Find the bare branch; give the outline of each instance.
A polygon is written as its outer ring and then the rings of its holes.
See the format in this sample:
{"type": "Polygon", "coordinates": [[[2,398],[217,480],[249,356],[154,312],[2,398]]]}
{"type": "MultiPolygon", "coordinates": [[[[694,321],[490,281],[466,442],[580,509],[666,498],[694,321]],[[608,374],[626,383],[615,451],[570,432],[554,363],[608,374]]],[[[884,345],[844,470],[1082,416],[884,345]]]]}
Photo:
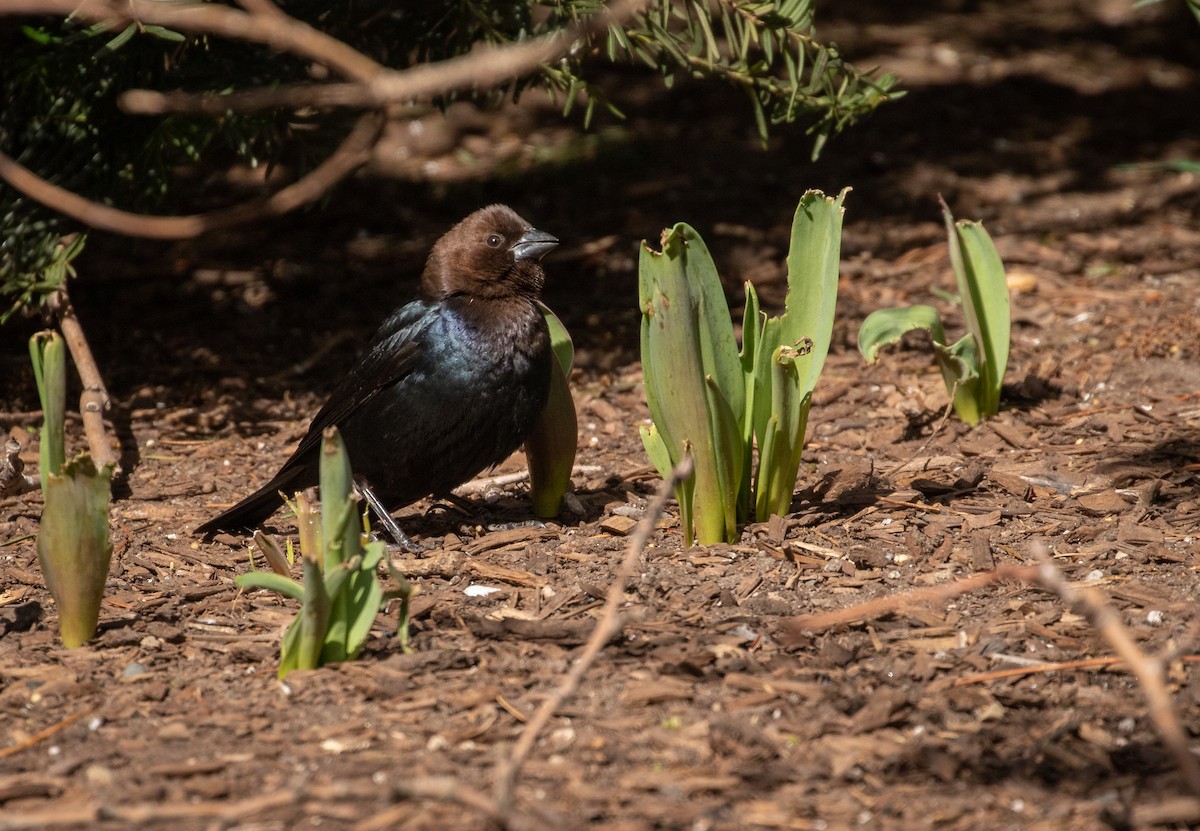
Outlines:
{"type": "Polygon", "coordinates": [[[320,165],[300,179],[270,196],[204,214],[185,216],[155,216],[120,210],[85,198],[55,185],[38,176],[0,151],[0,178],[36,201],[92,227],[132,236],[159,239],[187,239],[209,231],[231,227],[264,218],[281,215],[321,197],[327,190],[367,161],[384,124],[384,116],[369,112],[360,118],[351,132],[335,152],[320,165]]]}
{"type": "Polygon", "coordinates": [[[83,386],[80,398],[80,411],[91,456],[98,468],[107,465],[116,466],[117,460],[104,428],[104,412],[109,409],[110,399],[97,365],[64,286],[50,296],[49,306],[55,314],[83,386]]]}
{"type": "Polygon", "coordinates": [[[347,44],[279,11],[275,14],[262,13],[257,7],[253,14],[216,3],[169,3],[158,0],[0,0],[0,15],[70,15],[77,19],[108,25],[112,29],[121,30],[131,23],[157,25],[180,31],[215,35],[262,44],[279,51],[310,59],[327,67],[338,74],[357,81],[365,81],[386,70],[383,66],[347,44]]]}
{"type": "Polygon", "coordinates": [[[1192,794],[1200,794],[1200,762],[1190,749],[1188,737],[1178,718],[1165,682],[1162,660],[1144,654],[1118,615],[1099,593],[1091,589],[1077,588],[1068,583],[1050,559],[1042,545],[1038,542],[1033,549],[1039,561],[1037,584],[1055,594],[1076,613],[1085,616],[1129,667],[1137,679],[1146,698],[1150,718],[1168,749],[1174,757],[1192,794]]]}
{"type": "Polygon", "coordinates": [[[394,103],[408,103],[463,89],[485,89],[530,72],[539,65],[561,58],[578,43],[586,40],[612,23],[627,20],[647,6],[647,0],[622,0],[604,13],[595,15],[580,24],[537,39],[504,46],[481,45],[469,54],[404,70],[384,70],[368,81],[359,83],[305,84],[248,90],[226,94],[172,92],[164,93],[147,90],[132,90],[122,95],[120,103],[127,112],[141,114],[181,113],[218,115],[228,112],[248,112],[271,108],[328,107],[334,106],[368,108],[394,103]]]}
{"type": "MultiPolygon", "coordinates": [[[[245,0],[246,11],[214,3],[178,5],[150,0],[0,0],[0,14],[62,14],[119,28],[131,23],[152,24],[188,32],[211,34],[258,43],[321,63],[355,83],[283,88],[286,106],[312,106],[316,99],[323,105],[339,104],[378,108],[465,88],[486,88],[526,73],[567,53],[579,40],[641,10],[649,0],[621,0],[610,10],[549,36],[500,47],[482,47],[465,56],[401,71],[389,70],[347,44],[290,17],[267,0],[245,0]]],[[[362,117],[342,145],[319,167],[274,195],[210,213],[188,216],[154,216],[119,210],[85,198],[50,183],[0,151],[0,178],[27,196],[92,227],[134,236],[162,239],[186,239],[210,231],[284,213],[316,199],[367,160],[382,130],[383,115],[362,117]]],[[[228,112],[225,96],[200,95],[199,112],[228,112]]],[[[131,102],[181,101],[180,95],[133,91],[131,102]]],[[[281,106],[269,102],[269,89],[243,93],[256,107],[281,106]]]]}
{"type": "Polygon", "coordinates": [[[787,618],[781,624],[782,633],[781,641],[787,645],[794,645],[802,641],[807,633],[815,633],[837,626],[867,621],[900,611],[911,606],[937,604],[990,585],[1013,580],[1029,583],[1036,579],[1037,568],[1029,566],[1002,566],[992,571],[978,573],[959,580],[936,586],[914,590],[895,595],[880,597],[842,609],[787,618]]]}
{"type": "Polygon", "coordinates": [[[539,708],[526,725],[507,760],[499,765],[493,792],[493,800],[501,812],[508,813],[512,807],[516,780],[539,736],[559,706],[575,693],[583,678],[605,644],[621,630],[622,622],[618,610],[627,582],[640,558],[662,510],[677,483],[691,474],[692,464],[690,455],[674,469],[669,477],[662,482],[628,544],[625,555],[613,579],[599,618],[583,650],[559,685],[539,708]]]}
{"type": "Polygon", "coordinates": [[[1056,595],[1076,613],[1084,616],[1126,664],[1137,679],[1146,698],[1150,717],[1193,793],[1200,793],[1200,762],[1190,749],[1187,735],[1180,722],[1164,680],[1163,659],[1146,655],[1138,646],[1120,618],[1097,591],[1074,587],[1067,582],[1039,543],[1033,547],[1039,562],[1037,566],[1007,566],[974,575],[945,585],[911,591],[898,595],[880,598],[833,612],[793,617],[783,623],[782,642],[795,645],[807,633],[823,630],[835,625],[859,622],[882,616],[913,605],[939,602],[1005,580],[1020,580],[1056,595]]]}

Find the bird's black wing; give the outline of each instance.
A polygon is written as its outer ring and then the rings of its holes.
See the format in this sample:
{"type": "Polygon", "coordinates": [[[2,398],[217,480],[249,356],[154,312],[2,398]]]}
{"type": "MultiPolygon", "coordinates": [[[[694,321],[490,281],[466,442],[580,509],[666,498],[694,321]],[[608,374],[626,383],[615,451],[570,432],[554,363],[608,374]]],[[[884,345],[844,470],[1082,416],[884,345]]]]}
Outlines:
{"type": "Polygon", "coordinates": [[[398,310],[385,321],[370,342],[364,355],[334,391],[312,420],[306,434],[284,467],[293,461],[300,459],[320,443],[323,432],[327,427],[339,425],[382,390],[402,380],[418,364],[423,351],[422,336],[436,310],[432,304],[414,300],[398,310]]]}

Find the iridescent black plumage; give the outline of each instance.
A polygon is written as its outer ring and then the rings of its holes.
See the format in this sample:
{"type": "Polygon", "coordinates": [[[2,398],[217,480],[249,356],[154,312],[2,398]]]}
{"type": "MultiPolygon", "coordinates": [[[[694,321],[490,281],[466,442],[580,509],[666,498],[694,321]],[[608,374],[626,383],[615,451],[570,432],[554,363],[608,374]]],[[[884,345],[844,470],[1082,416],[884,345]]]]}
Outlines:
{"type": "Polygon", "coordinates": [[[558,241],[532,227],[508,207],[494,204],[468,216],[435,243],[424,270],[418,299],[395,311],[375,334],[364,355],[315,416],[299,446],[270,482],[242,501],[196,529],[197,533],[256,528],[282,504],[279,492],[291,493],[318,483],[317,454],[323,430],[336,424],[345,442],[355,475],[365,480],[386,507],[393,510],[430,494],[443,494],[510,455],[526,437],[546,401],[552,360],[547,328],[537,302],[545,278],[539,260],[558,241]]]}

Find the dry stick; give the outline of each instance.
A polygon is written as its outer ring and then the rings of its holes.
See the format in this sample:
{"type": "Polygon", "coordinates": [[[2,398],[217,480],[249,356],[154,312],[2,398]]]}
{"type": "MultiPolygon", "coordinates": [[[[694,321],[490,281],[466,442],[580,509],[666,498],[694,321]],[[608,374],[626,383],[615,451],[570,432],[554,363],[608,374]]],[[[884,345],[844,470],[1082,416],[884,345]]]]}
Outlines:
{"type": "Polygon", "coordinates": [[[680,463],[661,484],[647,507],[646,512],[629,541],[625,555],[614,577],[599,618],[583,650],[559,685],[530,719],[506,761],[500,765],[493,791],[493,798],[497,806],[505,813],[511,810],[517,778],[540,734],[556,711],[578,688],[584,676],[605,644],[621,630],[622,622],[618,610],[626,585],[654,529],[657,518],[678,482],[690,475],[693,465],[689,455],[680,463]]]}
{"type": "Polygon", "coordinates": [[[1200,796],[1200,762],[1189,748],[1188,738],[1176,714],[1166,685],[1161,661],[1145,654],[1135,642],[1115,611],[1105,602],[1100,594],[1091,589],[1077,589],[1069,584],[1055,566],[1041,544],[1035,544],[1034,551],[1039,560],[1036,581],[1041,587],[1055,594],[1074,611],[1085,616],[1129,667],[1141,686],[1147,701],[1149,715],[1164,742],[1176,761],[1192,793],[1200,796]]]}
{"type": "Polygon", "coordinates": [[[16,754],[36,745],[41,742],[51,737],[95,710],[96,706],[89,706],[69,716],[16,744],[0,749],[0,758],[5,758],[16,754]]]}
{"type": "MultiPolygon", "coordinates": [[[[1118,669],[1124,668],[1125,660],[1117,656],[1106,656],[1068,661],[1043,663],[995,671],[956,679],[952,686],[963,686],[1027,675],[1081,669],[1101,669],[1111,667],[1118,669]]],[[[1159,657],[1164,664],[1170,660],[1177,660],[1183,663],[1200,663],[1200,655],[1181,655],[1174,658],[1159,657]]]]}
{"type": "Polygon", "coordinates": [[[80,399],[80,411],[86,437],[92,458],[99,469],[107,465],[117,466],[117,458],[107,437],[104,425],[104,412],[109,409],[110,399],[96,362],[64,286],[50,295],[49,306],[55,314],[83,387],[80,399]]]}
{"type": "Polygon", "coordinates": [[[1188,747],[1188,740],[1175,712],[1163,678],[1162,661],[1148,656],[1138,647],[1118,616],[1095,591],[1086,589],[1078,590],[1067,583],[1049,558],[1043,546],[1037,544],[1034,551],[1040,562],[1037,566],[1005,566],[945,585],[912,591],[901,595],[879,598],[848,608],[825,613],[793,617],[783,621],[781,641],[790,646],[802,641],[806,634],[834,626],[875,618],[914,604],[939,602],[1006,579],[1013,579],[1038,586],[1057,596],[1077,613],[1085,616],[1129,667],[1141,686],[1146,697],[1150,717],[1193,793],[1200,794],[1200,762],[1188,747]]]}
{"type": "MultiPolygon", "coordinates": [[[[182,239],[284,213],[314,201],[369,159],[371,150],[382,133],[384,121],[383,114],[363,115],[345,140],[329,158],[298,181],[268,197],[201,215],[156,217],[111,208],[58,187],[30,171],[6,155],[0,152],[0,178],[35,200],[91,226],[128,235],[162,239],[182,239]]],[[[69,14],[119,29],[129,23],[164,25],[173,28],[248,40],[313,59],[356,81],[365,82],[386,68],[339,40],[282,14],[265,12],[266,0],[257,0],[254,14],[215,4],[172,4],[141,0],[0,0],[0,14],[37,13],[69,14]]]]}
{"type": "Polygon", "coordinates": [[[382,65],[340,40],[285,14],[250,13],[222,4],[191,4],[165,3],[160,0],[1,0],[0,15],[70,15],[74,18],[104,25],[111,30],[122,30],[131,24],[164,26],[178,31],[214,35],[257,43],[325,65],[338,74],[360,82],[386,70],[382,65]]]}
{"type": "Polygon", "coordinates": [[[369,81],[354,83],[304,84],[255,89],[219,95],[208,93],[163,93],[147,90],[131,90],[121,95],[120,104],[127,112],[143,114],[183,113],[220,115],[230,111],[246,112],[272,108],[293,108],[307,106],[377,107],[389,103],[407,103],[462,89],[486,88],[525,74],[540,65],[556,61],[612,23],[620,23],[636,15],[648,5],[648,0],[620,0],[611,6],[575,25],[539,38],[501,46],[483,45],[462,56],[403,70],[385,70],[369,81]]]}
{"type": "Polygon", "coordinates": [[[782,642],[787,645],[794,645],[803,641],[807,633],[821,631],[835,626],[860,622],[880,617],[913,605],[939,603],[993,584],[1008,580],[1014,580],[1028,583],[1037,581],[1038,567],[1006,565],[945,584],[911,591],[902,594],[876,598],[850,607],[826,612],[791,617],[782,621],[782,642]]]}
{"type": "MultiPolygon", "coordinates": [[[[0,16],[18,14],[65,14],[122,29],[127,23],[149,24],[255,42],[321,63],[356,82],[351,87],[375,89],[372,98],[361,105],[377,107],[390,102],[408,101],[471,87],[488,87],[520,75],[566,54],[576,42],[611,22],[630,17],[646,5],[647,0],[622,0],[615,9],[553,35],[508,46],[477,49],[465,56],[401,71],[389,70],[343,42],[295,20],[265,0],[247,0],[252,13],[216,4],[174,4],[143,0],[0,0],[0,16]]],[[[0,152],[0,179],[38,202],[93,227],[129,235],[161,239],[181,239],[283,213],[313,201],[366,161],[383,129],[383,113],[364,115],[341,146],[315,170],[272,196],[205,214],[186,216],[152,216],[114,209],[57,187],[0,152]]],[[[315,102],[316,94],[294,104],[311,107],[315,102]]],[[[230,108],[223,103],[218,111],[224,113],[230,108]]]]}
{"type": "Polygon", "coordinates": [[[33,173],[0,151],[0,177],[11,186],[46,206],[92,227],[131,236],[158,239],[188,239],[209,231],[227,228],[283,214],[314,201],[367,161],[384,125],[382,114],[370,113],[361,117],[343,143],[319,166],[292,184],[267,197],[207,213],[187,216],[152,216],[118,209],[92,201],[51,183],[33,173]]]}
{"type": "Polygon", "coordinates": [[[958,687],[1035,674],[1082,669],[1099,669],[1122,664],[1124,659],[1114,656],[1108,656],[1068,661],[1044,663],[1006,669],[969,676],[956,679],[952,686],[958,687]]]}

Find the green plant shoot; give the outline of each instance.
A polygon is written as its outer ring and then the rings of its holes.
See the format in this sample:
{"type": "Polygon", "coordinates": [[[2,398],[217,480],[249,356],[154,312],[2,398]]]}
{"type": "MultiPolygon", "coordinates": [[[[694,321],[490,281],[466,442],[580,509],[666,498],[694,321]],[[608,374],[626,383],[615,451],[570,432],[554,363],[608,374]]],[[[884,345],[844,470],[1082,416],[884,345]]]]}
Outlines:
{"type": "Polygon", "coordinates": [[[973,426],[998,412],[1002,385],[1009,354],[1011,318],[1010,303],[1004,267],[993,242],[980,221],[956,221],[943,202],[943,212],[948,235],[950,258],[963,308],[967,334],[952,344],[948,343],[940,316],[935,308],[925,305],[877,310],[864,320],[859,332],[859,350],[870,364],[876,361],[881,347],[896,342],[907,332],[919,329],[930,333],[936,360],[959,417],[973,426]]]}
{"type": "Polygon", "coordinates": [[[788,261],[788,290],[784,315],[770,318],[761,313],[755,289],[748,283],[743,341],[739,350],[720,279],[708,250],[697,232],[683,222],[664,232],[659,253],[643,244],[639,264],[639,299],[642,312],[641,349],[645,387],[652,425],[640,430],[650,460],[664,476],[686,455],[692,455],[696,471],[676,488],[686,545],[736,541],[739,523],[748,520],[752,505],[758,518],[788,512],[798,471],[812,393],[828,352],[836,298],[844,191],[834,199],[814,190],[803,195],[794,217],[788,261]],[[759,449],[757,470],[752,463],[755,442],[759,449]]]}
{"type": "Polygon", "coordinates": [[[286,632],[281,649],[279,678],[294,669],[310,669],[329,663],[354,659],[364,644],[385,597],[376,572],[387,551],[382,541],[366,542],[358,522],[357,499],[353,494],[349,460],[336,428],[329,428],[324,435],[320,458],[321,513],[318,520],[313,505],[300,496],[296,500],[301,537],[302,583],[278,573],[257,571],[237,576],[238,586],[270,589],[302,602],[301,610],[286,632]]]}
{"type": "Polygon", "coordinates": [[[65,454],[65,427],[66,366],[65,345],[57,332],[47,331],[33,335],[29,344],[44,420],[40,441],[40,472],[44,503],[37,539],[38,557],[48,589],[53,596],[59,616],[60,639],[70,649],[82,645],[95,634],[112,552],[108,520],[112,464],[98,469],[86,452],[67,462],[65,454]]]}
{"type": "Polygon", "coordinates": [[[564,495],[570,487],[570,479],[577,449],[577,417],[568,381],[573,362],[573,345],[569,334],[557,316],[545,305],[539,304],[549,327],[552,348],[556,359],[552,361],[549,393],[547,402],[525,442],[534,515],[543,518],[550,518],[558,515],[564,495]]]}

